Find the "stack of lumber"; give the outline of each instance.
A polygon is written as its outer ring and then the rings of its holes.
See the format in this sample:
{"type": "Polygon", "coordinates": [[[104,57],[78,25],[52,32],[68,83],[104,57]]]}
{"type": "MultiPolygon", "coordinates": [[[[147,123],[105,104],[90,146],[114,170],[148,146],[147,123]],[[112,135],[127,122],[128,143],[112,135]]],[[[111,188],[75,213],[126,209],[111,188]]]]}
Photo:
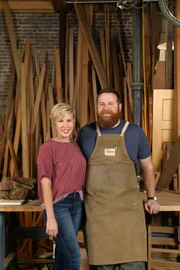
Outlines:
{"type": "Polygon", "coordinates": [[[124,105],[122,115],[126,120],[132,121],[132,90],[131,86],[132,82],[131,67],[131,63],[126,63],[123,51],[119,22],[116,12],[105,5],[104,10],[105,28],[100,30],[100,40],[101,46],[99,54],[96,48],[92,36],[91,31],[93,16],[93,5],[75,5],[76,12],[79,20],[78,39],[76,45],[74,39],[74,34],[73,29],[67,27],[65,67],[64,78],[62,78],[62,74],[60,56],[60,49],[56,47],[54,54],[52,72],[48,72],[48,54],[44,63],[38,62],[38,55],[32,51],[30,42],[26,43],[24,51],[19,51],[17,45],[9,10],[5,1],[4,8],[11,44],[13,54],[10,75],[7,106],[5,118],[1,118],[1,126],[3,130],[3,136],[1,145],[0,166],[4,176],[11,176],[36,177],[36,162],[37,152],[41,144],[53,136],[55,131],[51,125],[49,118],[50,111],[54,104],[61,102],[66,102],[71,104],[77,111],[77,130],[84,125],[96,120],[96,97],[99,89],[109,87],[116,88],[120,94],[122,102],[124,105]],[[115,38],[113,29],[110,25],[110,11],[116,21],[116,30],[118,34],[118,43],[115,38]]]}

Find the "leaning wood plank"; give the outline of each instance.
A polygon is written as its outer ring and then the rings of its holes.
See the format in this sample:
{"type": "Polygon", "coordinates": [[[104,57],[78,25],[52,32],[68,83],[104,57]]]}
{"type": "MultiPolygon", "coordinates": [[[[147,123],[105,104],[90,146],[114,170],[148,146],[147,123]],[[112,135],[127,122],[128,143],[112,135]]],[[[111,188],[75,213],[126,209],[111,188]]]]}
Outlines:
{"type": "MultiPolygon", "coordinates": [[[[17,106],[17,110],[16,123],[14,139],[13,147],[15,152],[16,157],[17,155],[20,140],[21,124],[21,98],[20,98],[17,106]]],[[[15,168],[12,160],[11,158],[10,167],[10,175],[13,177],[14,176],[15,168]]]]}
{"type": "Polygon", "coordinates": [[[162,171],[161,175],[157,184],[157,189],[168,189],[170,183],[173,177],[173,176],[177,169],[180,162],[180,136],[179,136],[172,150],[172,152],[170,157],[166,162],[162,171]]]}
{"type": "Polygon", "coordinates": [[[5,114],[1,114],[3,115],[0,115],[0,134],[3,135],[4,129],[5,118],[5,114]]]}
{"type": "Polygon", "coordinates": [[[7,142],[5,146],[4,157],[3,171],[3,175],[4,177],[8,175],[7,172],[8,174],[8,166],[9,152],[9,148],[7,142]]]}
{"type": "Polygon", "coordinates": [[[132,91],[132,86],[131,88],[132,82],[132,76],[131,67],[131,63],[127,63],[127,70],[126,68],[128,79],[127,81],[128,85],[128,97],[131,111],[133,111],[133,105],[132,94],[133,96],[132,91]]]}
{"type": "Polygon", "coordinates": [[[36,52],[35,55],[35,67],[36,75],[38,78],[40,74],[40,70],[39,63],[38,55],[36,52]]]}
{"type": "Polygon", "coordinates": [[[30,42],[26,42],[25,49],[24,60],[25,70],[26,86],[26,108],[27,114],[26,112],[27,120],[27,127],[29,131],[30,122],[31,112],[31,111],[30,94],[29,96],[30,92],[30,82],[29,84],[30,80],[30,69],[29,71],[30,65],[30,42]]]}
{"type": "Polygon", "coordinates": [[[15,72],[15,68],[13,58],[11,62],[11,63],[9,83],[8,92],[7,104],[6,111],[5,125],[4,128],[3,136],[1,144],[0,159],[0,169],[2,169],[3,156],[5,148],[6,141],[7,127],[9,115],[12,110],[13,93],[14,89],[14,84],[15,72]]]}
{"type": "MultiPolygon", "coordinates": [[[[7,176],[8,169],[9,165],[9,150],[8,145],[6,140],[6,142],[4,156],[3,172],[3,176],[7,176]]],[[[8,135],[11,136],[12,134],[12,126],[14,114],[14,103],[13,103],[11,112],[8,120],[7,127],[7,137],[8,135]]]]}
{"type": "MultiPolygon", "coordinates": [[[[143,87],[144,91],[143,96],[143,113],[144,125],[143,129],[148,138],[148,125],[147,116],[148,112],[147,105],[147,78],[146,74],[148,73],[146,70],[146,61],[145,61],[147,56],[145,52],[145,35],[144,26],[142,30],[143,31],[142,38],[143,39],[142,42],[142,52],[143,68],[143,80],[144,78],[143,83],[144,83],[143,87]]],[[[142,13],[143,15],[143,22],[144,20],[144,12],[142,13]]]]}
{"type": "MultiPolygon", "coordinates": [[[[47,122],[49,122],[49,116],[52,109],[52,108],[54,105],[53,92],[52,85],[50,82],[48,85],[48,93],[49,105],[48,103],[49,107],[49,111],[46,110],[46,112],[48,115],[48,117],[45,118],[47,118],[47,122]]],[[[57,136],[56,135],[56,131],[52,122],[51,123],[51,128],[53,137],[57,136]]],[[[48,123],[47,126],[49,126],[48,123]]]]}
{"type": "Polygon", "coordinates": [[[80,108],[79,106],[80,114],[80,128],[88,123],[88,58],[89,60],[88,53],[88,49],[87,44],[83,36],[82,43],[82,73],[81,80],[80,95],[79,99],[80,103],[80,108]]]}
{"type": "MultiPolygon", "coordinates": [[[[33,79],[33,72],[32,59],[32,55],[30,58],[30,71],[29,69],[30,74],[29,77],[30,75],[29,84],[29,92],[30,90],[29,95],[29,99],[31,111],[31,116],[32,114],[32,113],[34,102],[34,94],[33,79]]],[[[29,133],[30,131],[30,126],[28,131],[29,133]]]]}
{"type": "Polygon", "coordinates": [[[32,56],[30,53],[29,70],[29,80],[27,92],[27,101],[29,105],[29,116],[28,118],[29,122],[27,123],[28,133],[29,152],[29,169],[30,177],[34,176],[33,175],[33,168],[34,164],[33,164],[34,146],[34,133],[31,133],[31,126],[34,121],[34,93],[33,76],[32,56]]]}
{"type": "MultiPolygon", "coordinates": [[[[20,84],[17,80],[16,84],[15,95],[16,95],[15,98],[15,117],[17,114],[17,105],[19,101],[21,94],[20,84]]],[[[24,54],[24,50],[20,50],[20,52],[18,49],[18,53],[20,64],[23,62],[24,54]]]]}
{"type": "Polygon", "coordinates": [[[41,105],[40,103],[41,107],[41,114],[42,122],[43,136],[43,140],[46,141],[46,134],[47,130],[46,119],[46,109],[45,98],[45,94],[43,90],[41,98],[41,105]]]}
{"type": "Polygon", "coordinates": [[[34,138],[33,140],[34,134],[27,133],[29,134],[27,134],[28,138],[28,142],[29,156],[29,177],[33,177],[33,168],[34,164],[33,164],[34,148],[34,138]]]}
{"type": "Polygon", "coordinates": [[[127,80],[128,79],[124,78],[124,89],[123,87],[124,91],[124,118],[127,122],[128,120],[128,109],[127,94],[127,80]]]}
{"type": "Polygon", "coordinates": [[[66,39],[65,54],[65,88],[64,97],[65,103],[68,103],[68,86],[69,88],[68,79],[68,73],[69,75],[68,68],[69,68],[68,65],[68,57],[69,49],[69,45],[68,41],[69,35],[68,30],[69,32],[68,23],[68,15],[66,18],[66,39]]]}
{"type": "Polygon", "coordinates": [[[110,51],[110,31],[109,18],[110,20],[109,15],[109,5],[104,5],[104,9],[105,25],[105,39],[106,55],[106,72],[108,80],[108,83],[111,85],[110,75],[111,69],[110,51]]]}
{"type": "Polygon", "coordinates": [[[73,97],[72,106],[75,110],[76,112],[77,110],[77,86],[76,79],[75,77],[74,90],[73,97]]]}
{"type": "Polygon", "coordinates": [[[46,134],[45,141],[49,140],[51,137],[51,131],[49,117],[49,110],[50,112],[49,105],[49,100],[46,100],[46,127],[47,125],[46,134]]]}
{"type": "MultiPolygon", "coordinates": [[[[175,27],[174,32],[175,45],[174,50],[174,60],[175,58],[174,65],[174,70],[175,76],[174,74],[175,79],[174,80],[174,84],[176,100],[176,136],[179,136],[180,134],[180,76],[178,70],[179,72],[180,64],[180,53],[179,49],[180,43],[180,29],[175,27]]],[[[179,163],[178,170],[178,189],[180,189],[180,165],[179,163]]],[[[179,18],[180,14],[180,9],[178,8],[180,7],[176,8],[176,17],[179,18]]]]}
{"type": "MultiPolygon", "coordinates": [[[[34,142],[35,140],[34,152],[34,156],[37,157],[37,155],[39,148],[41,144],[42,138],[40,126],[41,122],[40,124],[40,112],[38,111],[37,119],[36,123],[35,132],[35,138],[34,142]]],[[[35,166],[35,163],[34,164],[35,166]]]]}
{"type": "Polygon", "coordinates": [[[121,56],[123,64],[124,72],[126,78],[127,78],[126,63],[123,49],[123,45],[121,37],[120,26],[118,19],[117,12],[114,8],[114,13],[116,21],[116,28],[118,36],[120,47],[121,56]]]}
{"type": "Polygon", "coordinates": [[[46,57],[45,61],[46,67],[45,76],[44,83],[44,87],[45,101],[47,99],[48,93],[48,80],[49,76],[48,71],[48,53],[46,53],[46,57]]]}
{"type": "Polygon", "coordinates": [[[8,1],[4,1],[3,3],[3,7],[5,16],[8,29],[10,39],[12,50],[14,61],[16,69],[18,81],[20,82],[20,65],[18,53],[16,44],[16,40],[13,28],[13,26],[10,13],[8,1]]]}
{"type": "Polygon", "coordinates": [[[89,111],[89,122],[91,123],[95,121],[96,119],[95,114],[94,103],[93,90],[92,85],[92,81],[88,83],[88,95],[89,111]]]}
{"type": "Polygon", "coordinates": [[[103,67],[106,73],[106,65],[107,67],[106,63],[107,59],[106,56],[105,41],[105,33],[103,29],[100,29],[100,39],[101,51],[102,59],[103,67]]]}
{"type": "Polygon", "coordinates": [[[29,70],[30,60],[30,42],[26,42],[25,49],[24,61],[25,69],[25,76],[28,83],[28,79],[29,73],[28,75],[29,70]]]}
{"type": "Polygon", "coordinates": [[[49,83],[48,86],[48,92],[49,106],[50,112],[51,110],[55,103],[54,104],[53,92],[53,88],[51,83],[49,83]]]}
{"type": "Polygon", "coordinates": [[[122,84],[123,84],[122,81],[123,78],[120,65],[119,62],[119,56],[117,52],[116,43],[114,39],[112,42],[112,62],[113,72],[115,87],[118,92],[120,96],[120,100],[121,102],[123,101],[122,84]]]}
{"type": "Polygon", "coordinates": [[[87,43],[93,62],[95,68],[100,82],[102,88],[108,88],[108,83],[106,75],[101,62],[92,37],[90,29],[82,4],[74,4],[75,9],[79,20],[80,25],[87,43]]]}
{"type": "Polygon", "coordinates": [[[22,166],[23,176],[25,177],[29,177],[29,158],[28,147],[27,128],[27,120],[26,101],[26,82],[25,69],[25,65],[23,62],[21,65],[21,114],[22,118],[21,125],[22,145],[22,166]]]}
{"type": "MultiPolygon", "coordinates": [[[[121,35],[120,29],[120,25],[118,19],[117,13],[115,9],[114,8],[114,12],[116,23],[116,28],[119,40],[120,48],[121,56],[123,64],[124,71],[126,79],[127,89],[128,87],[128,93],[131,93],[132,91],[131,84],[130,86],[130,81],[128,80],[128,76],[126,67],[125,54],[124,56],[123,45],[121,35]]],[[[129,105],[131,106],[130,109],[131,110],[130,115],[132,111],[132,105],[131,94],[129,94],[130,101],[129,105]]],[[[129,120],[130,122],[130,119],[129,120]]]]}
{"type": "Polygon", "coordinates": [[[58,103],[62,102],[62,82],[61,69],[60,54],[60,50],[61,49],[57,48],[55,50],[55,71],[56,85],[57,97],[56,95],[57,101],[58,103]]]}
{"type": "MultiPolygon", "coordinates": [[[[83,34],[82,43],[82,70],[81,79],[80,98],[80,103],[81,105],[79,109],[80,109],[80,128],[89,122],[88,103],[88,98],[90,98],[89,91],[90,86],[89,85],[89,57],[90,59],[89,54],[87,43],[84,36],[83,34]]],[[[84,8],[86,15],[88,24],[90,27],[90,32],[92,28],[93,6],[91,5],[85,5],[85,10],[84,8]]],[[[90,110],[92,109],[90,105],[90,110]]]]}
{"type": "Polygon", "coordinates": [[[70,28],[69,37],[69,102],[72,106],[73,100],[74,84],[74,35],[73,30],[74,29],[70,28]]]}
{"type": "Polygon", "coordinates": [[[149,128],[149,143],[151,147],[152,145],[152,130],[153,128],[152,124],[153,120],[152,121],[153,117],[152,119],[153,115],[153,93],[152,89],[148,89],[148,110],[149,116],[148,114],[149,128]]]}
{"type": "Polygon", "coordinates": [[[82,64],[82,41],[83,35],[82,31],[80,27],[78,27],[78,38],[77,49],[77,53],[76,70],[76,84],[77,98],[76,102],[77,114],[77,123],[79,126],[80,120],[80,93],[81,81],[82,67],[81,62],[82,64]]]}
{"type": "Polygon", "coordinates": [[[12,142],[11,138],[10,137],[9,135],[7,139],[7,140],[9,148],[11,155],[15,170],[15,176],[18,177],[19,175],[19,171],[17,163],[17,160],[14,148],[12,142]]]}
{"type": "Polygon", "coordinates": [[[43,88],[45,73],[46,69],[46,65],[44,64],[42,64],[42,66],[40,74],[38,87],[36,97],[34,108],[34,121],[32,129],[32,133],[34,133],[35,129],[36,121],[37,121],[37,117],[39,109],[41,97],[43,88]]]}
{"type": "Polygon", "coordinates": [[[95,70],[93,64],[91,65],[92,69],[92,89],[93,93],[94,107],[95,116],[95,120],[97,120],[97,88],[96,77],[95,70]]]}
{"type": "Polygon", "coordinates": [[[32,63],[33,61],[30,49],[30,43],[26,43],[25,58],[24,62],[25,64],[26,70],[26,74],[27,96],[27,120],[28,134],[31,133],[31,123],[33,115],[34,103],[34,95],[33,78],[33,68],[32,63]]]}

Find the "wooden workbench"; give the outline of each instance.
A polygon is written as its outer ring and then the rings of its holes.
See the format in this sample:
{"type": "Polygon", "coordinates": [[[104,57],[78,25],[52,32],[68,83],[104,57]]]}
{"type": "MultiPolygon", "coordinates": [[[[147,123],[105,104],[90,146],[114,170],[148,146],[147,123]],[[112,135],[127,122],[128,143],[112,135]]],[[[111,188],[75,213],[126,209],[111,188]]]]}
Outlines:
{"type": "MultiPolygon", "coordinates": [[[[158,199],[158,201],[160,205],[160,211],[163,212],[176,211],[180,211],[180,194],[178,194],[174,192],[156,191],[156,195],[158,199]]],[[[144,201],[146,200],[146,195],[145,193],[141,193],[144,201]]]]}
{"type": "MultiPolygon", "coordinates": [[[[35,201],[28,201],[22,205],[0,205],[0,241],[1,245],[0,260],[0,269],[5,269],[4,265],[5,251],[5,213],[8,212],[41,212],[40,203],[39,199],[35,201]]],[[[158,201],[160,204],[160,210],[161,212],[174,211],[180,211],[180,195],[174,194],[175,193],[163,192],[157,192],[158,201]]],[[[146,201],[146,194],[142,192],[142,199],[146,201]]]]}

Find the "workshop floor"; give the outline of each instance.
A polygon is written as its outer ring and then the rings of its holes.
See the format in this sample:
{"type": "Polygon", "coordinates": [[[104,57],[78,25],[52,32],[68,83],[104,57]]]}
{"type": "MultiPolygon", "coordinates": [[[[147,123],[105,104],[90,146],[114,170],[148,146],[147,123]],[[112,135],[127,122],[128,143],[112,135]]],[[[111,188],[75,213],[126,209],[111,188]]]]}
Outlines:
{"type": "Polygon", "coordinates": [[[80,270],[88,270],[89,266],[88,261],[86,250],[85,248],[81,248],[81,266],[80,270]]]}

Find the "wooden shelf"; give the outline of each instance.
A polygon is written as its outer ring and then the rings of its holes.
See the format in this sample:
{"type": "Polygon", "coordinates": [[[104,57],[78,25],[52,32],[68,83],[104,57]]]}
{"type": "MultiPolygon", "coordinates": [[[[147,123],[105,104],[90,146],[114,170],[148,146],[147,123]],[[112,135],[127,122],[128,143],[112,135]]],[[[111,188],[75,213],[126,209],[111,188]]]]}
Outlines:
{"type": "MultiPolygon", "coordinates": [[[[44,0],[38,1],[34,0],[29,1],[23,0],[15,1],[17,0],[9,0],[8,3],[9,3],[9,7],[11,11],[11,12],[30,13],[55,13],[54,8],[51,0],[44,0]]],[[[2,0],[0,0],[0,11],[3,11],[2,0]]]]}

